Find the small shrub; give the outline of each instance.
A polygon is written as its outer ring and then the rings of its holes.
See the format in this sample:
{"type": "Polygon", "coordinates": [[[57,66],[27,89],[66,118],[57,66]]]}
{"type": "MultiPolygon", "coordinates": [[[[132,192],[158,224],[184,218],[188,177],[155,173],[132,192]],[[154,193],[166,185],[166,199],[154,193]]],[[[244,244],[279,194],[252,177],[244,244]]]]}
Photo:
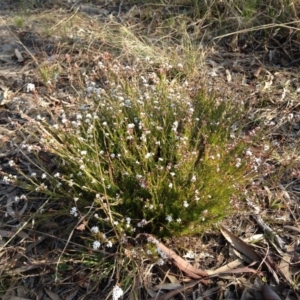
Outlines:
{"type": "Polygon", "coordinates": [[[87,92],[91,106],[84,111],[74,113],[62,111],[60,118],[53,126],[46,122],[41,121],[42,142],[50,152],[55,154],[60,171],[54,175],[48,170],[44,171],[49,179],[32,181],[35,189],[52,195],[67,202],[77,200],[72,213],[83,212],[87,206],[93,205],[97,217],[90,224],[99,227],[104,233],[113,229],[118,240],[123,234],[134,235],[140,232],[147,232],[159,236],[193,234],[204,230],[233,211],[232,207],[239,197],[248,180],[246,175],[250,168],[243,156],[244,143],[233,130],[233,124],[241,115],[242,109],[236,107],[229,101],[209,95],[203,91],[197,92],[195,96],[190,96],[187,83],[180,83],[177,79],[169,80],[163,70],[142,74],[135,74],[133,69],[129,77],[130,68],[119,65],[106,65],[101,62],[93,73],[93,79],[86,75],[87,92]],[[96,88],[96,83],[105,75],[107,79],[107,89],[96,88]]]}

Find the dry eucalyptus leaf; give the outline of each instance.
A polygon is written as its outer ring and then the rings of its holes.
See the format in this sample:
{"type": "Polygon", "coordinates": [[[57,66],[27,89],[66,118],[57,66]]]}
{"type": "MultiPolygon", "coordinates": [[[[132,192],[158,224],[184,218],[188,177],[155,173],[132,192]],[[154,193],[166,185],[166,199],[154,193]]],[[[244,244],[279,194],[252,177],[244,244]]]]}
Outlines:
{"type": "MultiPolygon", "coordinates": [[[[201,270],[194,267],[189,263],[185,260],[179,256],[172,250],[168,248],[163,244],[159,242],[157,244],[157,248],[158,248],[166,254],[168,258],[172,259],[177,267],[191,277],[191,278],[198,279],[202,277],[206,277],[208,274],[204,271],[201,270]]],[[[155,240],[151,235],[148,236],[155,240]]]]}
{"type": "Polygon", "coordinates": [[[254,251],[252,247],[247,244],[242,240],[239,238],[235,236],[227,229],[223,226],[221,226],[220,230],[227,241],[235,248],[243,254],[254,261],[258,262],[262,260],[261,259],[259,255],[254,251]]]}

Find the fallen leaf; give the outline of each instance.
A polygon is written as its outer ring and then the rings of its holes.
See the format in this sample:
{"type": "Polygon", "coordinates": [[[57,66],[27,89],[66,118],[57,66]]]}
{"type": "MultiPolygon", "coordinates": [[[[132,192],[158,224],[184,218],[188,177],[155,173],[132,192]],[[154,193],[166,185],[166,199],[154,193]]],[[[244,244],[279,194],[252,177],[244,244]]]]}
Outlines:
{"type": "Polygon", "coordinates": [[[236,260],[231,262],[215,270],[206,270],[206,272],[210,275],[218,274],[221,273],[225,273],[232,270],[233,269],[243,264],[243,260],[239,259],[236,260]]]}
{"type": "Polygon", "coordinates": [[[264,262],[267,267],[268,268],[270,273],[272,274],[274,278],[276,283],[279,284],[279,279],[277,275],[277,274],[281,274],[284,277],[281,273],[282,273],[281,271],[275,263],[270,257],[271,256],[266,256],[264,262]]]}
{"type": "MultiPolygon", "coordinates": [[[[253,217],[264,232],[269,241],[273,243],[273,240],[279,248],[284,251],[286,246],[285,243],[276,232],[271,229],[268,225],[266,225],[260,215],[253,215],[253,217]]],[[[282,254],[282,251],[281,252],[280,254],[282,254]]]]}
{"type": "Polygon", "coordinates": [[[31,299],[21,297],[13,296],[12,296],[8,299],[11,300],[29,300],[31,299]]]}
{"type": "Polygon", "coordinates": [[[52,292],[49,290],[45,288],[44,289],[48,295],[51,299],[52,300],[61,300],[61,299],[57,294],[52,292]]]}
{"type": "Polygon", "coordinates": [[[223,226],[221,226],[220,230],[227,241],[235,248],[242,253],[248,257],[253,261],[257,262],[261,261],[261,259],[259,255],[254,251],[252,247],[247,244],[239,238],[235,236],[227,229],[223,226]]]}
{"type": "Polygon", "coordinates": [[[166,294],[165,295],[153,297],[147,300],[168,300],[172,298],[176,295],[182,292],[187,289],[191,288],[200,282],[198,281],[200,280],[195,280],[185,285],[181,286],[181,287],[166,294]]]}
{"type": "Polygon", "coordinates": [[[281,300],[281,298],[271,289],[269,285],[265,285],[262,287],[262,291],[264,299],[265,300],[281,300]]]}
{"type": "Polygon", "coordinates": [[[150,235],[146,235],[153,241],[156,241],[155,243],[157,247],[158,248],[166,254],[168,258],[172,259],[174,263],[177,267],[188,275],[192,278],[196,279],[200,279],[202,277],[207,277],[208,275],[206,272],[201,270],[194,267],[189,263],[185,260],[179,256],[172,250],[168,248],[163,244],[161,242],[157,242],[155,238],[150,235]]]}
{"type": "Polygon", "coordinates": [[[168,274],[166,274],[167,278],[169,279],[171,283],[179,283],[179,281],[175,276],[168,274]]]}
{"type": "Polygon", "coordinates": [[[288,225],[283,226],[284,229],[288,229],[293,230],[299,232],[300,232],[300,229],[296,227],[288,225]]]}
{"type": "Polygon", "coordinates": [[[181,288],[182,286],[181,284],[175,283],[167,283],[165,284],[161,284],[154,286],[154,290],[162,290],[160,289],[169,290],[174,290],[178,288],[181,288]]]}
{"type": "Polygon", "coordinates": [[[279,268],[287,281],[292,285],[293,285],[292,275],[291,274],[290,269],[290,265],[291,259],[294,255],[295,253],[294,246],[287,246],[287,251],[282,257],[281,261],[279,265],[279,268]]]}

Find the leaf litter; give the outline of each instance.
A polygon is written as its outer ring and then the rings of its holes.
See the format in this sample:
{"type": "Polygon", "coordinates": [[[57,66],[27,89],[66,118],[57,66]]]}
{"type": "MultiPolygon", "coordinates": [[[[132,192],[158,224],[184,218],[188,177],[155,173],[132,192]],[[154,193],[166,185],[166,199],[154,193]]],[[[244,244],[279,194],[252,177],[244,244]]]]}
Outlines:
{"type": "MultiPolygon", "coordinates": [[[[208,233],[197,241],[201,250],[204,243],[216,261],[205,262],[200,259],[197,263],[197,248],[184,242],[184,248],[187,247],[196,253],[195,259],[188,263],[180,249],[169,247],[159,241],[158,246],[171,259],[174,275],[166,274],[166,279],[160,283],[152,286],[152,299],[170,299],[188,290],[190,295],[197,295],[198,299],[215,299],[213,295],[229,299],[231,283],[238,289],[242,290],[241,299],[250,299],[246,284],[261,292],[255,299],[275,300],[292,298],[281,298],[269,284],[253,282],[252,278],[266,278],[272,284],[269,274],[273,275],[276,285],[287,283],[292,287],[299,272],[299,259],[297,247],[297,237],[293,234],[299,231],[295,218],[286,222],[283,228],[292,232],[288,238],[281,230],[281,238],[276,231],[282,224],[267,225],[260,215],[253,216],[258,226],[252,224],[247,215],[242,214],[235,220],[227,220],[224,224],[237,230],[245,222],[250,223],[255,231],[262,232],[266,239],[257,241],[257,247],[252,247],[223,226],[219,229],[228,243],[208,233]],[[233,260],[225,256],[221,267],[212,270],[222,252],[227,250],[229,245],[243,255],[233,260]],[[227,285],[218,286],[214,278],[223,278],[227,278],[227,285]],[[187,282],[182,281],[178,271],[183,272],[187,282]],[[245,283],[242,279],[247,274],[251,274],[245,283]],[[157,293],[157,289],[163,291],[163,296],[157,293]],[[199,269],[199,264],[204,266],[199,269]]],[[[260,116],[267,122],[276,124],[277,132],[272,134],[275,140],[281,147],[278,152],[286,148],[293,155],[293,148],[298,146],[294,138],[298,135],[299,119],[297,105],[292,104],[297,100],[299,76],[298,69],[279,67],[273,64],[275,58],[273,52],[269,51],[269,60],[272,64],[261,64],[259,57],[263,57],[264,53],[258,53],[254,58],[252,54],[232,53],[220,46],[214,46],[218,49],[207,54],[206,67],[202,70],[209,78],[207,82],[201,83],[211,89],[217,87],[223,91],[227,97],[248,101],[253,108],[253,118],[260,116]],[[267,101],[271,104],[264,107],[256,104],[267,101]],[[282,88],[283,82],[287,86],[282,88]]],[[[19,130],[26,122],[20,116],[24,114],[35,115],[39,112],[44,113],[44,107],[61,107],[67,93],[54,97],[50,96],[44,100],[36,99],[35,95],[24,96],[21,91],[23,86],[35,79],[33,64],[26,67],[22,66],[27,56],[23,48],[14,48],[16,41],[12,39],[13,46],[4,49],[11,51],[9,56],[3,56],[4,67],[0,69],[0,77],[5,82],[1,90],[5,92],[5,99],[0,103],[3,116],[1,120],[1,145],[8,145],[7,149],[1,147],[0,160],[5,163],[14,157],[26,173],[33,172],[35,167],[22,160],[22,153],[19,148],[22,137],[19,130]],[[15,57],[18,64],[17,69],[11,57],[15,57]]],[[[23,253],[35,257],[34,251],[44,252],[44,246],[37,248],[39,243],[32,240],[32,235],[27,228],[21,231],[9,229],[19,224],[28,207],[27,201],[20,207],[13,200],[15,195],[1,181],[1,195],[6,195],[7,201],[1,200],[4,210],[9,215],[18,217],[12,219],[11,224],[2,222],[0,235],[4,238],[17,237],[9,241],[16,245],[30,243],[23,253]]],[[[299,216],[294,204],[299,177],[299,160],[295,159],[295,165],[292,171],[293,176],[288,175],[282,180],[289,198],[282,205],[292,207],[294,216],[299,216]]],[[[22,35],[23,40],[34,52],[44,44],[38,34],[31,37],[22,35]]],[[[17,261],[15,268],[1,271],[19,274],[35,269],[39,269],[41,264],[37,263],[22,267],[17,261]]],[[[260,205],[269,207],[265,199],[269,196],[267,191],[257,186],[260,205]]],[[[282,164],[287,158],[275,155],[267,158],[265,162],[282,164]]],[[[60,299],[58,292],[51,292],[51,285],[43,290],[52,299],[60,299]]],[[[14,254],[2,249],[1,257],[6,260],[16,258],[14,254]]],[[[44,64],[53,63],[60,58],[53,53],[45,59],[44,64]]],[[[41,84],[37,89],[41,95],[46,95],[51,88],[41,84]]],[[[96,12],[95,7],[90,8],[85,6],[84,10],[87,14],[96,12]]],[[[39,208],[46,199],[36,199],[34,205],[39,208]]],[[[254,231],[246,232],[248,240],[254,235],[254,231]]],[[[298,286],[292,292],[299,300],[298,286]]],[[[40,244],[45,240],[45,236],[39,234],[40,244]]],[[[12,294],[11,299],[26,299],[12,294]]],[[[276,213],[279,218],[283,212],[280,208],[276,213]]],[[[126,20],[125,12],[121,19],[126,20]]],[[[289,287],[284,287],[285,291],[289,291],[289,287]]],[[[51,157],[46,158],[51,164],[51,157]]],[[[69,100],[66,104],[72,106],[69,100]]],[[[9,166],[5,171],[10,172],[9,166]]],[[[54,236],[51,241],[55,243],[54,236]]],[[[69,94],[68,99],[73,97],[69,94]]]]}

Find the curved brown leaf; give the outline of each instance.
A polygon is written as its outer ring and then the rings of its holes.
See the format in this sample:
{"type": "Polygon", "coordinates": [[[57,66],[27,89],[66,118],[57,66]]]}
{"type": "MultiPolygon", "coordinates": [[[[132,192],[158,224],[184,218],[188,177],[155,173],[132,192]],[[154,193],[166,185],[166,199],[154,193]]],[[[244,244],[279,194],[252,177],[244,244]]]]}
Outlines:
{"type": "Polygon", "coordinates": [[[158,248],[166,254],[168,258],[172,259],[177,267],[188,275],[192,278],[196,279],[200,279],[202,277],[207,277],[208,275],[205,271],[198,269],[194,267],[189,263],[185,260],[179,256],[172,250],[170,249],[160,242],[156,241],[157,240],[155,238],[150,235],[147,236],[154,241],[157,247],[158,248]]]}

